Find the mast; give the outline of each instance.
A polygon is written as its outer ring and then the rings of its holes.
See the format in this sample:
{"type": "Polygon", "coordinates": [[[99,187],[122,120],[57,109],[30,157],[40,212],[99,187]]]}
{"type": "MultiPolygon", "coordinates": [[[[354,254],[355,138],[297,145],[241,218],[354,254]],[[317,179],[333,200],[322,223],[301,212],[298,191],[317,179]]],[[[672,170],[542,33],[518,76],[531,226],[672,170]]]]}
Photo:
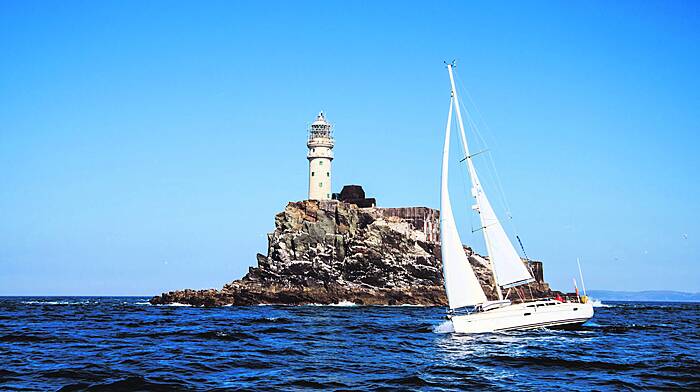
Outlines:
{"type": "MultiPolygon", "coordinates": [[[[469,173],[473,188],[472,193],[475,198],[476,196],[475,190],[481,187],[471,157],[468,146],[465,132],[457,93],[453,73],[453,64],[451,63],[446,65],[447,66],[450,79],[452,92],[454,100],[454,104],[460,130],[462,144],[465,153],[469,173]]],[[[487,249],[487,253],[491,256],[490,261],[490,267],[494,280],[499,300],[503,300],[503,296],[501,288],[498,282],[497,274],[494,268],[494,260],[492,259],[493,251],[488,237],[488,233],[485,231],[483,233],[487,249]]],[[[479,209],[479,201],[477,197],[476,203],[472,208],[478,211],[479,209]]],[[[482,220],[482,230],[486,226],[482,220]]]]}
{"type": "Polygon", "coordinates": [[[452,211],[448,187],[450,136],[453,102],[451,97],[444,142],[441,177],[440,214],[440,235],[443,272],[446,294],[450,309],[454,309],[484,303],[487,299],[480,284],[473,271],[466,255],[457,229],[452,211]]]}

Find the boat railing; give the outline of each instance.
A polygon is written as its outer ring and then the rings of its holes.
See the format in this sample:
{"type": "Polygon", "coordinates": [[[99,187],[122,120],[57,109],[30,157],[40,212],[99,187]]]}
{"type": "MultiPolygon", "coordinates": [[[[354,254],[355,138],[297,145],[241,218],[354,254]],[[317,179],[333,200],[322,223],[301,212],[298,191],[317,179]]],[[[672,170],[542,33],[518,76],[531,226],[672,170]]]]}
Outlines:
{"type": "Polygon", "coordinates": [[[557,301],[565,303],[583,303],[581,297],[577,296],[565,296],[563,297],[558,299],[554,297],[538,298],[528,299],[524,301],[526,303],[542,301],[557,301]]]}
{"type": "Polygon", "coordinates": [[[463,315],[467,315],[478,312],[480,311],[477,306],[464,306],[466,307],[462,307],[448,310],[448,315],[450,316],[463,315]]]}

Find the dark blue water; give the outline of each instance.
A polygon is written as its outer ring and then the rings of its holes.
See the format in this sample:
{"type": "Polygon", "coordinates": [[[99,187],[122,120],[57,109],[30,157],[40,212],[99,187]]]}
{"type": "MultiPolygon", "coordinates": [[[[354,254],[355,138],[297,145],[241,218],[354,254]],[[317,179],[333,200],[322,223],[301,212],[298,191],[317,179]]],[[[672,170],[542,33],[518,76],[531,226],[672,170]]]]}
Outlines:
{"type": "Polygon", "coordinates": [[[700,304],[619,303],[597,308],[593,323],[577,331],[538,331],[477,335],[459,335],[434,331],[443,321],[443,308],[397,307],[279,307],[275,306],[206,308],[149,306],[144,298],[5,298],[0,298],[0,390],[307,390],[318,389],[363,390],[395,390],[520,389],[541,390],[700,389],[700,304]]]}

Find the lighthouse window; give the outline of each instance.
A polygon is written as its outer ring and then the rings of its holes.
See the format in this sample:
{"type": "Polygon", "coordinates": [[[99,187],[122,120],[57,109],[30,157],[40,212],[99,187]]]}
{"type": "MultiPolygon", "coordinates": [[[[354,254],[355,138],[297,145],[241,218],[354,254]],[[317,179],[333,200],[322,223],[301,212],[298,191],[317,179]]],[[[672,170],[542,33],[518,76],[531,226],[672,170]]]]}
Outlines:
{"type": "Polygon", "coordinates": [[[319,161],[319,165],[323,165],[323,161],[319,161]]]}
{"type": "Polygon", "coordinates": [[[330,175],[328,171],[326,174],[327,174],[327,177],[331,176],[330,175]]]}
{"type": "Polygon", "coordinates": [[[315,172],[311,172],[311,176],[314,176],[315,174],[315,172]]]}
{"type": "Polygon", "coordinates": [[[321,182],[319,182],[319,187],[322,187],[323,185],[323,183],[321,182]]]}
{"type": "Polygon", "coordinates": [[[312,152],[315,152],[315,148],[312,148],[312,152]]]}

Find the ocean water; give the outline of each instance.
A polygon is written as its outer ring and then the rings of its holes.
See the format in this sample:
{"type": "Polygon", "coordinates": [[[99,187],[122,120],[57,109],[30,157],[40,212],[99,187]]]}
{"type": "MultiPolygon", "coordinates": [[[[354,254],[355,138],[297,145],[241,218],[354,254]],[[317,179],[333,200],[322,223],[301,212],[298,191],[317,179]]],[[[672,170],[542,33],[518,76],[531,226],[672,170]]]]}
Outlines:
{"type": "Polygon", "coordinates": [[[202,308],[147,305],[147,298],[119,297],[52,297],[36,298],[0,297],[0,390],[316,390],[589,390],[688,389],[700,390],[700,304],[660,303],[604,303],[597,307],[594,320],[575,332],[543,330],[477,335],[447,334],[443,308],[339,306],[269,306],[202,308]]]}

